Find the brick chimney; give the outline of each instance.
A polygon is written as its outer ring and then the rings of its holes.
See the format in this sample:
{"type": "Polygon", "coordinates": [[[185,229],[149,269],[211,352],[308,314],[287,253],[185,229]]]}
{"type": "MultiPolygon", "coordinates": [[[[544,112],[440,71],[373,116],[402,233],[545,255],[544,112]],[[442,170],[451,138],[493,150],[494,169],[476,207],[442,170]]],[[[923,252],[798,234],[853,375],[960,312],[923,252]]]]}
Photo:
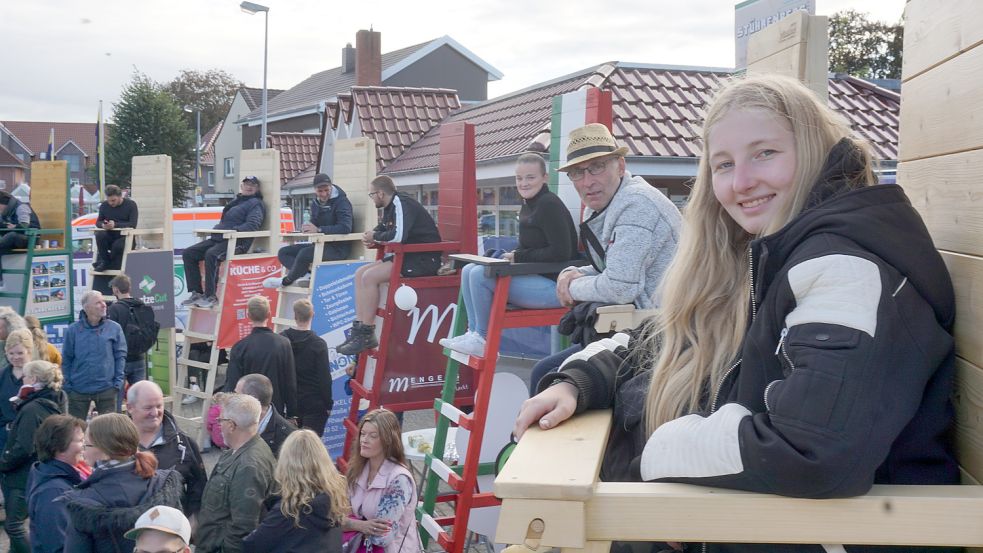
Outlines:
{"type": "Polygon", "coordinates": [[[356,35],[355,70],[355,86],[381,86],[381,36],[379,32],[368,30],[359,30],[356,35]]]}
{"type": "Polygon", "coordinates": [[[354,72],[356,63],[356,51],[349,42],[342,50],[342,70],[345,74],[354,72]]]}

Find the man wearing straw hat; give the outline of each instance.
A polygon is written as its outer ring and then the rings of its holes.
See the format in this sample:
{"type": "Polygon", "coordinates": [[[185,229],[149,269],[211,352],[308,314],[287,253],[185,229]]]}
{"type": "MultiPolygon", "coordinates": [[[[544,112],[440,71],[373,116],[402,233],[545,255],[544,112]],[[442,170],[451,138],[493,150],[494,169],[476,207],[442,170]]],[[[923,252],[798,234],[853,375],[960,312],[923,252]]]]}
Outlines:
{"type": "MultiPolygon", "coordinates": [[[[558,171],[566,172],[586,207],[580,227],[580,239],[590,261],[590,265],[566,268],[557,278],[557,296],[563,304],[571,307],[580,302],[595,302],[617,304],[633,304],[640,309],[657,308],[655,292],[676,250],[681,226],[681,215],[673,203],[664,195],[640,177],[631,175],[626,166],[627,147],[619,146],[607,127],[597,122],[573,130],[570,134],[566,162],[558,171]]],[[[576,346],[541,360],[533,369],[531,387],[534,394],[540,378],[546,373],[557,369],[562,361],[582,347],[576,346]]]]}

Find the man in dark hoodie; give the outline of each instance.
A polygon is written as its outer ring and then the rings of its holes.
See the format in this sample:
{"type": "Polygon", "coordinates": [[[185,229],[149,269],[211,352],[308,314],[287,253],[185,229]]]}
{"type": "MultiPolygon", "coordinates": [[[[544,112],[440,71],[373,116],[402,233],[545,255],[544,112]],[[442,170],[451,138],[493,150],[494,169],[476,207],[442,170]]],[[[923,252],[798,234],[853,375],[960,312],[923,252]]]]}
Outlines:
{"type": "MultiPolygon", "coordinates": [[[[306,233],[339,234],[347,234],[352,232],[353,224],[353,208],[344,191],[332,183],[328,174],[320,173],[314,177],[315,198],[310,205],[310,220],[302,225],[301,230],[306,233]]],[[[291,285],[310,271],[314,253],[314,244],[304,243],[285,246],[278,253],[278,259],[289,272],[283,277],[269,277],[263,283],[265,287],[274,288],[291,285]]],[[[322,261],[348,259],[352,247],[349,242],[324,243],[322,261]]]]}
{"type": "Polygon", "coordinates": [[[154,381],[144,380],[130,386],[127,392],[127,412],[136,426],[140,436],[140,450],[153,452],[158,461],[158,468],[175,470],[181,474],[184,486],[181,503],[185,514],[191,518],[199,512],[201,504],[201,497],[208,479],[197,443],[179,429],[172,415],[164,409],[164,397],[161,389],[154,381]]]}
{"type": "MultiPolygon", "coordinates": [[[[225,257],[228,240],[221,234],[213,234],[207,239],[184,249],[182,256],[188,289],[191,293],[190,297],[181,303],[184,306],[194,305],[200,308],[211,308],[217,304],[216,287],[218,263],[225,257]],[[203,288],[199,262],[205,261],[205,279],[203,288]]],[[[217,230],[232,230],[240,232],[258,231],[262,226],[266,215],[258,177],[251,176],[243,179],[240,186],[240,193],[224,207],[219,223],[213,228],[217,230]]],[[[236,253],[246,253],[252,242],[251,238],[237,240],[236,253]]]]}
{"type": "Polygon", "coordinates": [[[327,346],[324,340],[311,330],[313,311],[313,304],[308,299],[298,299],[293,304],[294,319],[296,328],[289,328],[280,333],[290,341],[295,363],[298,399],[298,420],[300,427],[312,430],[319,435],[323,433],[326,422],[330,415],[333,406],[332,389],[332,381],[327,346]]]}
{"type": "Polygon", "coordinates": [[[247,395],[255,398],[259,401],[261,408],[258,431],[260,436],[267,444],[275,457],[278,457],[281,446],[288,436],[297,429],[296,425],[282,417],[275,409],[271,408],[271,400],[273,392],[272,384],[268,378],[260,374],[249,374],[238,380],[234,393],[247,395]]]}
{"type": "Polygon", "coordinates": [[[270,304],[265,296],[254,296],[247,301],[247,315],[253,327],[252,332],[234,345],[229,352],[229,359],[224,390],[231,391],[242,376],[253,374],[262,374],[270,380],[273,386],[272,403],[275,409],[282,415],[291,418],[298,416],[297,403],[297,386],[293,354],[289,340],[274,332],[267,326],[270,316],[270,304]]]}
{"type": "Polygon", "coordinates": [[[106,200],[100,204],[96,222],[96,227],[102,231],[94,233],[97,247],[97,255],[96,260],[92,267],[94,271],[115,270],[120,270],[125,239],[118,229],[127,228],[136,228],[138,221],[138,206],[133,200],[123,197],[122,190],[117,185],[107,185],[105,190],[106,200]]]}
{"type": "Polygon", "coordinates": [[[64,547],[65,529],[69,522],[65,503],[56,499],[83,481],[75,466],[80,461],[84,442],[85,422],[69,415],[53,415],[44,420],[35,435],[34,439],[38,460],[33,466],[28,482],[30,533],[33,550],[40,553],[61,553],[64,547]]]}
{"type": "MultiPolygon", "coordinates": [[[[39,229],[41,226],[38,217],[28,203],[22,202],[5,191],[0,191],[0,261],[2,256],[16,249],[26,248],[29,239],[25,234],[25,229],[30,228],[39,229]]],[[[4,286],[1,272],[0,274],[0,287],[4,286]]]]}
{"type": "MultiPolygon", "coordinates": [[[[107,308],[107,317],[121,326],[126,334],[127,324],[132,323],[139,325],[139,321],[132,320],[131,311],[146,305],[140,299],[131,297],[131,282],[129,277],[123,273],[114,277],[110,282],[111,291],[118,300],[107,308]]],[[[124,378],[131,385],[147,378],[146,351],[134,350],[134,343],[128,343],[127,352],[124,368],[124,378]]]]}

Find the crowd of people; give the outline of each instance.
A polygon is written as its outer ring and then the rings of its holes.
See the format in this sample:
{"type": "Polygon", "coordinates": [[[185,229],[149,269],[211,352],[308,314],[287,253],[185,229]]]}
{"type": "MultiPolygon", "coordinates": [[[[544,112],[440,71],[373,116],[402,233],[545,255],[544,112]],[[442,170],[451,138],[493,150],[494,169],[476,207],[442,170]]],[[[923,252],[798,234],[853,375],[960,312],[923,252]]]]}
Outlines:
{"type": "MultiPolygon", "coordinates": [[[[574,346],[537,363],[530,384],[535,395],[523,404],[512,432],[519,440],[532,423],[548,430],[586,409],[613,408],[615,420],[601,469],[604,480],[684,482],[807,498],[831,498],[863,494],[873,484],[951,484],[960,478],[948,436],[952,415],[954,295],[948,274],[918,214],[897,185],[877,185],[868,145],[798,81],[779,77],[735,78],[721,88],[707,110],[701,138],[705,149],[684,216],[666,197],[626,169],[625,152],[604,125],[590,124],[570,132],[565,171],[586,206],[579,234],[565,205],[546,187],[546,165],[539,155],[522,155],[516,166],[516,187],[523,200],[518,248],[501,256],[512,262],[572,262],[560,272],[513,279],[508,302],[526,308],[571,307],[572,327],[586,328],[597,305],[626,302],[653,312],[645,325],[594,341],[585,329],[574,346]],[[585,262],[576,263],[578,235],[585,262]]],[[[1,393],[12,400],[0,403],[0,472],[11,551],[155,551],[240,552],[421,552],[414,514],[418,491],[404,453],[398,415],[381,408],[362,415],[343,476],[319,439],[332,405],[326,345],[309,329],[314,310],[307,299],[292,304],[297,327],[279,334],[269,330],[270,304],[262,297],[250,298],[245,312],[254,329],[230,350],[226,382],[208,416],[212,441],[223,453],[207,476],[197,444],[177,427],[158,385],[144,379],[140,357],[128,352],[123,330],[99,292],[86,292],[78,321],[69,326],[61,356],[47,344],[38,324],[0,307],[1,393]],[[115,413],[126,382],[127,415],[115,413]]],[[[435,243],[441,239],[431,215],[386,177],[377,177],[369,194],[382,213],[378,227],[362,236],[366,247],[390,242],[435,243]]],[[[394,260],[386,257],[356,272],[356,319],[351,335],[338,352],[353,355],[377,346],[374,325],[380,285],[389,281],[394,260]]],[[[461,271],[468,332],[441,342],[450,349],[483,356],[493,282],[475,265],[461,271]]],[[[309,232],[351,232],[351,207],[341,189],[319,174],[309,232]]],[[[249,176],[223,216],[222,229],[254,228],[264,217],[258,179],[249,176]]],[[[188,265],[205,260],[205,282],[191,285],[197,307],[215,305],[214,265],[226,249],[218,235],[184,251],[188,265]]],[[[292,285],[310,269],[313,254],[304,247],[281,252],[286,273],[266,286],[292,285]]],[[[437,251],[408,254],[401,268],[405,277],[436,275],[442,257],[437,251]]],[[[814,551],[813,546],[706,544],[703,551],[814,551]]],[[[7,218],[30,219],[26,210],[16,206],[7,218]]],[[[128,292],[129,282],[118,280],[113,291],[128,292]]],[[[110,243],[103,262],[114,262],[110,243]]]]}

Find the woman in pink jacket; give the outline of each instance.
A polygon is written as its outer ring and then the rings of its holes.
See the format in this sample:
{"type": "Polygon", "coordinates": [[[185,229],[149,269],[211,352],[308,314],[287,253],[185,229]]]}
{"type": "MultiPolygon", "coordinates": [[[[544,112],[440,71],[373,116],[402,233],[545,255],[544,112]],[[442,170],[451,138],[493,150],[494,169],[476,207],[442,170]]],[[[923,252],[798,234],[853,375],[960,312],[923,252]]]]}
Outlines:
{"type": "Polygon", "coordinates": [[[422,552],[416,527],[414,511],[417,501],[416,486],[403,451],[399,421],[393,413],[384,409],[376,409],[366,414],[359,424],[358,447],[352,447],[347,475],[352,514],[342,525],[347,537],[350,532],[362,533],[363,545],[359,550],[380,553],[418,553],[422,552]]]}

